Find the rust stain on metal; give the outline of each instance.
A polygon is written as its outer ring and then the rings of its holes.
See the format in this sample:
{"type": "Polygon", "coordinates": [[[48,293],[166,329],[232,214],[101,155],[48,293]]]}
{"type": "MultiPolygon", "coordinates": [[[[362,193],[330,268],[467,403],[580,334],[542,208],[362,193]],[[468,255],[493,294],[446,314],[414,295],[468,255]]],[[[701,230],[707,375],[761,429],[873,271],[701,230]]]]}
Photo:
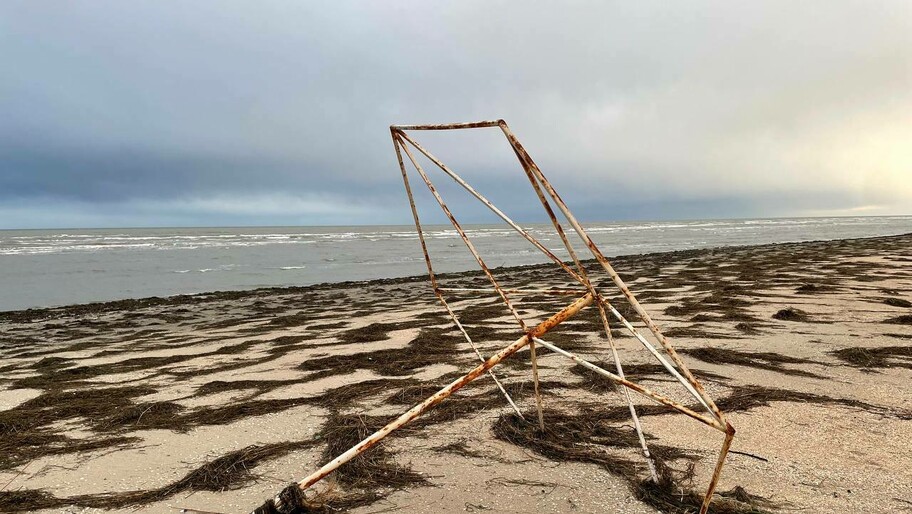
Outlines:
{"type": "Polygon", "coordinates": [[[455,380],[420,403],[407,411],[339,456],[334,459],[298,483],[301,489],[307,489],[348,461],[372,447],[396,429],[400,428],[441,402],[452,394],[531,342],[533,337],[539,337],[593,303],[594,298],[588,294],[580,298],[538,325],[515,341],[461,377],[455,380]]]}
{"type": "Polygon", "coordinates": [[[714,491],[718,484],[719,479],[721,475],[721,471],[735,434],[735,428],[728,422],[726,422],[726,432],[713,474],[708,485],[700,511],[700,514],[707,514],[714,491]]]}

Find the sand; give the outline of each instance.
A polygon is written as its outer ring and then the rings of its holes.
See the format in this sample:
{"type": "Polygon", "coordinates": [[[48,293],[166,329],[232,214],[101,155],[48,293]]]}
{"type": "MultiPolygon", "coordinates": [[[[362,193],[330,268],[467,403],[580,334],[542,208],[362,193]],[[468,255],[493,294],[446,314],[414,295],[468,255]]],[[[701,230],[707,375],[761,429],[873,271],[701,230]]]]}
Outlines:
{"type": "MultiPolygon", "coordinates": [[[[435,301],[425,277],[146,299],[0,313],[0,512],[173,512],[181,508],[247,513],[292,481],[306,476],[340,449],[399,414],[479,361],[435,301]]],[[[741,487],[755,497],[734,512],[912,512],[912,304],[912,234],[892,237],[688,251],[615,258],[613,264],[738,430],[718,491],[741,487]]],[[[623,398],[611,385],[580,370],[562,356],[540,350],[540,369],[548,432],[519,422],[489,377],[479,378],[408,429],[387,440],[367,458],[321,483],[326,512],[686,512],[685,491],[703,494],[722,435],[684,416],[658,409],[646,398],[636,398],[650,445],[673,472],[677,500],[668,505],[642,497],[647,468],[637,450],[623,398]]],[[[452,303],[487,356],[521,335],[495,297],[463,294],[452,303]]],[[[686,392],[663,372],[636,340],[615,326],[620,356],[631,378],[672,398],[691,404],[686,392]]],[[[545,338],[592,361],[611,361],[594,312],[590,309],[545,338]]],[[[536,418],[528,351],[522,351],[494,369],[529,419],[536,418]]],[[[574,287],[555,267],[497,268],[496,273],[507,287],[574,287]]],[[[527,295],[516,300],[529,323],[540,321],[573,299],[527,295]]],[[[484,287],[484,278],[474,272],[445,276],[449,287],[484,287]]]]}

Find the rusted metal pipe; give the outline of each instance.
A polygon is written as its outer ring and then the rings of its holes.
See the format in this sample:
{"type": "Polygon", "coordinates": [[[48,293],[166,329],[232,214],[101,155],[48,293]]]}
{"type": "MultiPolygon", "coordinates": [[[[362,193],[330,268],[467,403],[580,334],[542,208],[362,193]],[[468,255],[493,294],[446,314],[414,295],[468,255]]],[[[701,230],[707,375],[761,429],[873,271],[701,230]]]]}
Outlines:
{"type": "Polygon", "coordinates": [[[385,426],[372,434],[310,475],[299,482],[299,487],[303,490],[308,488],[350,460],[374,446],[396,429],[400,428],[443,401],[452,394],[528,344],[534,338],[543,335],[584,308],[592,304],[594,299],[592,295],[586,294],[538,325],[509,345],[463,376],[447,385],[422,402],[407,411],[385,426]]]}
{"type": "MultiPolygon", "coordinates": [[[[403,180],[420,243],[430,279],[435,295],[449,314],[454,323],[464,336],[482,363],[485,359],[448,304],[440,291],[425,240],[424,235],[405,167],[399,147],[400,143],[396,137],[396,133],[391,131],[392,138],[403,180]]],[[[488,373],[509,404],[520,417],[524,419],[520,410],[496,376],[492,369],[488,373]]]]}
{"type": "Polygon", "coordinates": [[[727,427],[716,420],[698,413],[687,407],[664,396],[654,392],[647,388],[623,378],[579,357],[572,353],[564,350],[548,342],[538,338],[535,342],[541,346],[545,347],[615,382],[676,410],[694,419],[723,432],[727,432],[727,427]]]}
{"type": "MultiPolygon", "coordinates": [[[[600,298],[599,294],[590,280],[587,272],[574,249],[543,192],[531,169],[534,163],[528,162],[515,146],[514,151],[538,198],[577,269],[578,275],[570,274],[586,287],[590,294],[600,298]]],[[[625,398],[644,458],[654,482],[658,482],[658,477],[654,463],[647,445],[640,421],[628,389],[624,388],[622,392],[625,398]]],[[[609,321],[603,305],[598,301],[598,310],[605,334],[608,341],[618,377],[625,378],[623,367],[613,340],[609,321]]],[[[509,143],[508,129],[504,131],[505,121],[500,125],[509,143]]]]}
{"type": "MultiPolygon", "coordinates": [[[[567,265],[526,231],[520,227],[488,200],[432,154],[403,132],[399,135],[411,144],[460,185],[506,222],[547,256],[585,286],[593,295],[597,294],[576,254],[530,170],[517,150],[516,153],[543,206],[551,219],[564,244],[577,267],[579,275],[573,272],[567,265]]],[[[650,455],[636,410],[628,390],[624,389],[622,393],[627,401],[634,427],[653,480],[658,480],[654,464],[650,455]]],[[[543,418],[537,366],[537,357],[533,343],[530,348],[533,370],[534,391],[540,424],[543,430],[543,418]]],[[[624,377],[622,365],[619,359],[612,338],[607,317],[601,304],[599,310],[619,376],[624,377]]],[[[500,125],[507,125],[501,120],[500,125]]]]}
{"type": "MultiPolygon", "coordinates": [[[[470,345],[477,357],[483,362],[486,360],[483,356],[475,343],[459,320],[455,312],[450,307],[438,289],[436,295],[450,316],[456,326],[470,345]]],[[[521,419],[526,420],[521,411],[504,387],[491,368],[487,372],[490,376],[515,412],[521,419]]]]}
{"type": "Polygon", "coordinates": [[[400,144],[395,131],[391,129],[391,134],[397,158],[408,199],[411,211],[416,228],[432,287],[437,291],[438,285],[435,273],[433,269],[424,234],[416,206],[405,166],[400,149],[400,144]]]}
{"type": "MultiPolygon", "coordinates": [[[[496,291],[509,310],[523,332],[527,331],[526,323],[505,293],[462,227],[450,210],[432,182],[409,149],[400,138],[404,134],[400,131],[392,133],[398,144],[403,149],[410,161],[423,180],[437,202],[470,251],[496,291]]],[[[533,371],[534,391],[539,421],[543,423],[542,403],[538,381],[536,356],[533,351],[531,355],[533,371]]]]}
{"type": "Polygon", "coordinates": [[[726,434],[717,461],[716,465],[701,506],[700,514],[706,514],[709,508],[715,490],[718,484],[723,466],[735,434],[735,429],[730,423],[726,422],[726,434]]]}
{"type": "Polygon", "coordinates": [[[670,373],[677,379],[698,402],[700,402],[710,415],[715,417],[715,413],[712,411],[703,398],[681,374],[677,370],[673,365],[669,363],[647,339],[641,334],[605,299],[600,299],[609,309],[613,316],[619,320],[625,327],[666,369],[670,373]]]}
{"type": "Polygon", "coordinates": [[[461,129],[482,128],[498,126],[504,120],[492,120],[490,121],[468,122],[459,123],[443,124],[406,125],[392,125],[390,129],[401,130],[448,130],[461,129]]]}
{"type": "Polygon", "coordinates": [[[558,257],[524,229],[465,181],[457,174],[443,163],[430,152],[418,143],[407,134],[400,132],[399,135],[435,164],[446,174],[504,221],[524,238],[545,254],[547,257],[560,266],[575,279],[583,284],[582,278],[572,269],[558,257]]]}
{"type": "MultiPolygon", "coordinates": [[[[525,294],[537,294],[560,295],[572,295],[576,296],[581,294],[585,294],[586,291],[567,289],[517,289],[503,288],[503,291],[520,295],[525,294]]],[[[440,290],[444,292],[494,292],[494,289],[480,288],[457,288],[441,287],[440,290]]]]}
{"type": "Polygon", "coordinates": [[[512,304],[507,296],[462,227],[450,210],[438,191],[411,152],[400,140],[399,144],[404,151],[437,202],[483,271],[520,326],[523,331],[527,330],[524,321],[512,304]]]}
{"type": "Polygon", "coordinates": [[[543,431],[545,427],[544,424],[543,411],[539,381],[537,354],[534,340],[529,341],[530,355],[530,359],[532,367],[534,393],[536,404],[538,421],[540,429],[543,431]]]}
{"type": "MultiPolygon", "coordinates": [[[[631,397],[629,389],[625,388],[621,391],[625,398],[644,458],[649,469],[653,482],[658,483],[658,476],[655,464],[650,453],[634,403],[631,397]]],[[[604,306],[601,302],[597,302],[599,312],[609,344],[618,377],[626,379],[621,361],[615,344],[613,338],[607,315],[605,311],[604,306]]],[[[596,290],[593,286],[592,291],[596,290]]]]}
{"type": "MultiPolygon", "coordinates": [[[[512,226],[550,258],[595,294],[595,290],[588,278],[584,269],[575,253],[539,185],[540,181],[553,197],[553,189],[541,173],[537,166],[512,133],[506,123],[501,119],[498,125],[513,148],[536,193],[577,267],[579,274],[575,273],[550,251],[540,246],[536,240],[476,191],[438,159],[406,134],[401,133],[401,137],[406,140],[427,157],[464,188],[512,226]]],[[[719,416],[691,383],[686,379],[659,354],[655,350],[642,336],[636,334],[640,340],[674,376],[715,418],[719,416]]],[[[644,454],[648,453],[635,409],[625,388],[624,393],[628,402],[635,428],[643,446],[644,454]]],[[[606,332],[620,376],[623,376],[622,368],[617,356],[617,352],[611,339],[610,332],[606,332]]],[[[600,315],[606,328],[608,323],[604,310],[600,306],[600,315]]],[[[566,216],[565,205],[560,205],[560,197],[554,199],[566,216]]],[[[680,360],[676,359],[683,369],[690,373],[680,360]]],[[[576,220],[568,218],[572,225],[576,220]]],[[[615,310],[614,315],[620,315],[615,310]]],[[[629,326],[624,319],[625,326],[629,326]]]]}
{"type": "Polygon", "coordinates": [[[668,354],[681,370],[687,379],[708,405],[717,419],[724,420],[724,416],[677,354],[673,347],[669,344],[659,328],[639,303],[628,287],[616,272],[583,228],[562,199],[541,171],[509,128],[505,122],[499,125],[513,147],[529,165],[530,169],[538,181],[545,189],[571,225],[609,276],[656,338],[665,349],[668,354]]]}
{"type": "MultiPolygon", "coordinates": [[[[474,196],[536,247],[595,295],[595,290],[588,278],[585,271],[548,202],[530,168],[534,163],[528,163],[518,148],[514,147],[515,152],[541,202],[561,239],[578,268],[578,273],[571,269],[558,257],[517,224],[435,156],[407,134],[400,132],[399,136],[408,142],[429,159],[461,186],[474,196]]],[[[704,400],[688,382],[656,352],[653,347],[646,342],[637,333],[638,337],[690,392],[715,416],[704,400]]],[[[648,453],[645,442],[635,410],[628,397],[628,403],[639,439],[643,441],[644,452],[648,453]]],[[[515,139],[504,121],[500,120],[498,124],[511,144],[515,139]]],[[[609,341],[615,357],[617,352],[613,348],[613,342],[609,341]]],[[[607,317],[603,316],[603,323],[607,326],[607,317]]],[[[615,358],[616,364],[620,365],[619,361],[615,358]]]]}

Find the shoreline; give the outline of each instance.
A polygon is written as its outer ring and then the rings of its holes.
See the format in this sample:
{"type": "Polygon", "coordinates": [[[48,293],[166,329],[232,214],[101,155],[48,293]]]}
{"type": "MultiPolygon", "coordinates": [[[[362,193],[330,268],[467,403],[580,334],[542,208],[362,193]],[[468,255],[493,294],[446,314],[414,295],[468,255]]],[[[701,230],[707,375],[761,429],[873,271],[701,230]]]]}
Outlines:
{"type": "MultiPolygon", "coordinates": [[[[249,512],[288,483],[301,478],[477,364],[478,358],[437,302],[424,276],[121,301],[0,314],[0,484],[0,512],[85,513],[167,512],[184,508],[215,512],[249,512]]],[[[609,259],[737,430],[715,500],[739,514],[801,510],[808,512],[896,512],[912,499],[912,389],[912,233],[896,236],[717,248],[625,256],[609,259]]],[[[669,478],[657,487],[650,482],[623,396],[609,383],[554,352],[538,349],[546,432],[518,418],[491,379],[483,376],[316,487],[324,511],[363,514],[399,509],[422,514],[476,510],[568,513],[621,509],[632,514],[674,513],[693,508],[711,473],[720,444],[718,434],[641,396],[634,397],[649,447],[669,478]]],[[[448,300],[483,355],[491,355],[522,334],[497,298],[458,293],[448,300]]],[[[636,339],[614,323],[611,332],[627,377],[677,402],[692,401],[636,339]]],[[[547,341],[593,362],[611,363],[598,316],[589,308],[547,334],[547,341]]],[[[527,420],[537,417],[528,351],[523,350],[494,369],[527,420]]],[[[497,278],[510,288],[568,287],[571,278],[551,264],[497,269],[497,278]]],[[[515,295],[518,311],[531,325],[564,307],[572,298],[515,295]]],[[[441,278],[449,287],[482,288],[487,278],[472,270],[441,278]]],[[[607,298],[640,329],[605,275],[592,272],[607,298]]]]}
{"type": "MultiPolygon", "coordinates": [[[[0,321],[20,319],[24,320],[49,318],[58,313],[64,316],[106,312],[164,305],[179,305],[276,294],[316,291],[339,288],[369,287],[379,285],[394,285],[425,281],[429,277],[425,274],[351,281],[325,282],[300,286],[263,287],[248,289],[208,291],[175,295],[128,298],[63,305],[0,311],[0,321]]],[[[607,256],[610,262],[624,262],[641,258],[648,259],[662,257],[677,258],[731,251],[740,251],[792,245],[810,245],[829,242],[872,241],[909,237],[912,231],[893,235],[838,239],[825,239],[806,241],[791,241],[750,245],[729,245],[705,248],[607,256]]],[[[513,266],[503,266],[490,268],[504,272],[549,269],[554,266],[551,262],[513,266]]],[[[454,279],[484,275],[482,271],[472,270],[436,274],[441,279],[454,279]]],[[[584,264],[593,264],[595,259],[583,259],[584,264]]]]}

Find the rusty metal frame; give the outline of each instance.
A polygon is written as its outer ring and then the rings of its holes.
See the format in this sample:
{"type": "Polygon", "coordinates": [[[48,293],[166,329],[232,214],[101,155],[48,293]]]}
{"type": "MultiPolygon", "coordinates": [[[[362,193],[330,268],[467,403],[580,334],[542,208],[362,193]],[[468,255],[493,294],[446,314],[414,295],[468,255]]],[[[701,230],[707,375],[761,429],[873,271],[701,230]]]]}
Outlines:
{"type": "Polygon", "coordinates": [[[375,445],[392,432],[408,423],[444,400],[456,391],[485,373],[490,375],[511,407],[522,417],[522,413],[491,369],[524,347],[529,346],[535,398],[539,426],[543,428],[542,403],[539,387],[536,345],[544,347],[589,369],[621,386],[651,477],[656,480],[655,468],[629,391],[637,393],[724,433],[724,440],[699,513],[706,514],[721,473],[735,430],[650,317],[592,240],[510,129],[504,120],[434,125],[392,125],[390,129],[396,155],[434,294],[482,363],[441,389],[299,482],[298,487],[305,491],[345,463],[375,445]],[[406,131],[455,130],[499,127],[511,146],[536,195],[572,260],[572,267],[554,254],[409,135],[406,131]],[[510,289],[502,287],[411,150],[417,150],[581,285],[581,289],[510,289]],[[434,271],[403,157],[403,152],[461,238],[491,284],[491,288],[442,288],[434,271]],[[519,326],[522,336],[489,358],[484,357],[447,301],[446,293],[457,295],[480,293],[497,293],[519,326]],[[635,337],[697,401],[707,413],[701,413],[625,378],[622,365],[611,334],[609,313],[635,337]],[[549,330],[593,304],[597,307],[615,366],[615,372],[610,372],[542,339],[549,330]],[[612,305],[592,282],[554,210],[554,205],[582,241],[652,334],[671,362],[612,305]],[[581,295],[577,299],[544,321],[530,328],[515,307],[509,295],[581,295]]]}

